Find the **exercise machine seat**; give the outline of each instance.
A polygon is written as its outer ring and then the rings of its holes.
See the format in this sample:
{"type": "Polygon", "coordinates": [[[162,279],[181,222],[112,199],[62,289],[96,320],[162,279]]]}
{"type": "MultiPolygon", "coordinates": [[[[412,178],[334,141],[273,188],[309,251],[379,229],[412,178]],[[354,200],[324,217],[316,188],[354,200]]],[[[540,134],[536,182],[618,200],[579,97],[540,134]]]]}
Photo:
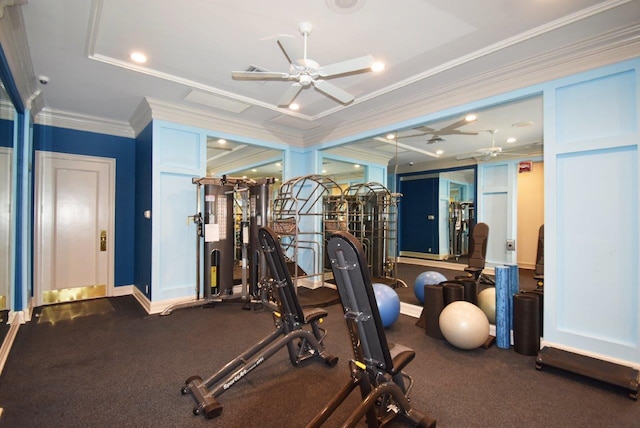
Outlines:
{"type": "MultiPolygon", "coordinates": [[[[262,281],[262,286],[267,288],[265,295],[273,296],[277,310],[273,310],[274,331],[240,354],[204,381],[200,376],[190,376],[181,390],[183,395],[191,394],[196,404],[192,412],[196,415],[203,414],[210,419],[220,415],[223,408],[218,401],[218,397],[284,347],[288,350],[290,362],[295,367],[307,359],[314,358],[319,359],[329,366],[336,366],[338,358],[325,350],[324,343],[326,331],[319,326],[323,318],[327,316],[327,310],[316,308],[308,308],[302,309],[281,247],[276,233],[268,227],[261,227],[258,233],[260,244],[269,268],[272,279],[262,281]]],[[[269,301],[264,303],[272,305],[274,302],[269,301]]]]}
{"type": "Polygon", "coordinates": [[[354,358],[350,361],[351,375],[347,383],[325,406],[306,427],[315,428],[321,426],[348,397],[358,387],[362,400],[342,426],[355,427],[364,416],[368,428],[381,427],[398,417],[415,427],[435,427],[437,421],[429,416],[419,412],[409,404],[408,395],[414,381],[403,371],[415,356],[415,351],[405,346],[397,344],[390,346],[387,342],[383,325],[375,297],[363,246],[353,235],[345,231],[339,231],[332,234],[326,243],[327,254],[338,290],[351,341],[354,358]]]}

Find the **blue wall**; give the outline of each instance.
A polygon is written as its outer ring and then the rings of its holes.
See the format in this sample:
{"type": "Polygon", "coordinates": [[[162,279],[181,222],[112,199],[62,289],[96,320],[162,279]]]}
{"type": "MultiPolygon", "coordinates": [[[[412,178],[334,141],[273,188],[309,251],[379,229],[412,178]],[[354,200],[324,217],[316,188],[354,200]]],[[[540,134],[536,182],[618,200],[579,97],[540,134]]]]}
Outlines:
{"type": "Polygon", "coordinates": [[[136,147],[134,139],[90,132],[40,125],[34,125],[34,150],[111,158],[116,159],[115,202],[115,263],[114,282],[115,286],[134,284],[134,229],[135,189],[136,147]]]}
{"type": "Polygon", "coordinates": [[[14,123],[12,120],[0,119],[0,147],[13,147],[14,133],[14,123]]]}
{"type": "Polygon", "coordinates": [[[136,140],[135,189],[136,196],[134,213],[135,225],[135,286],[151,300],[151,286],[147,291],[146,286],[151,284],[152,230],[152,222],[141,214],[152,209],[152,124],[150,123],[138,136],[136,140]]]}

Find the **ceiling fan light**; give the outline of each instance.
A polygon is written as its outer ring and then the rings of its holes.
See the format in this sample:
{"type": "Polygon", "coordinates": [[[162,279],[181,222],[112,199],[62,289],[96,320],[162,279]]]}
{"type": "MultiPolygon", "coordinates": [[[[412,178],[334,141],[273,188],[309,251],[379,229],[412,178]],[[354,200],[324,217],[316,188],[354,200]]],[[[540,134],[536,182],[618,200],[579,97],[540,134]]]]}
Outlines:
{"type": "Polygon", "coordinates": [[[515,137],[511,137],[507,139],[506,142],[509,143],[513,143],[517,141],[517,139],[515,137]]]}

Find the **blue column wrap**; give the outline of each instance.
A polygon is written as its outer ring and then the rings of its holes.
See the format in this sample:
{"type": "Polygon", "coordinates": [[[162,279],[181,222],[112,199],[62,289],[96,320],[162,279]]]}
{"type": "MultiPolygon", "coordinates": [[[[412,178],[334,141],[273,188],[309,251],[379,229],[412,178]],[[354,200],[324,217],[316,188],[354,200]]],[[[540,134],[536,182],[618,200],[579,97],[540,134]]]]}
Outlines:
{"type": "Polygon", "coordinates": [[[515,265],[508,265],[509,273],[509,308],[510,306],[509,315],[509,320],[510,329],[513,330],[513,296],[519,293],[519,270],[517,264],[515,265]]]}
{"type": "Polygon", "coordinates": [[[503,349],[510,349],[510,309],[511,293],[509,285],[509,268],[504,266],[495,266],[496,310],[496,346],[503,349]]]}

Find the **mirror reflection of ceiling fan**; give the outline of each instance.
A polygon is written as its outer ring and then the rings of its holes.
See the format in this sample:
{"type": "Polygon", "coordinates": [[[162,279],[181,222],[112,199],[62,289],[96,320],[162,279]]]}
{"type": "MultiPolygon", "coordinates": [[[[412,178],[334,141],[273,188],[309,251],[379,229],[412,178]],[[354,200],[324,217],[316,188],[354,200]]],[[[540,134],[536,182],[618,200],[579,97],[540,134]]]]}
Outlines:
{"type": "Polygon", "coordinates": [[[232,71],[232,79],[237,80],[281,80],[294,82],[281,97],[278,102],[278,106],[289,106],[302,89],[312,86],[320,92],[344,104],[349,104],[354,100],[354,96],[330,82],[323,79],[373,70],[374,60],[372,56],[368,55],[324,66],[320,66],[317,62],[307,57],[307,39],[312,30],[312,24],[303,21],[298,28],[304,39],[304,47],[303,56],[293,55],[297,50],[292,44],[292,37],[279,35],[277,42],[290,65],[289,72],[275,72],[259,70],[255,71],[232,71]]]}
{"type": "Polygon", "coordinates": [[[463,160],[467,159],[474,158],[485,161],[500,156],[525,156],[530,153],[517,153],[510,151],[503,151],[503,148],[499,146],[496,146],[495,140],[495,136],[499,129],[493,129],[491,130],[484,130],[480,132],[489,132],[492,137],[492,142],[490,147],[481,148],[473,152],[456,156],[456,160],[463,160]]]}
{"type": "Polygon", "coordinates": [[[427,144],[432,144],[438,142],[447,141],[441,136],[454,135],[478,135],[478,132],[463,131],[458,128],[476,121],[477,119],[475,115],[468,115],[468,116],[442,128],[437,129],[427,126],[420,126],[413,129],[421,132],[416,134],[406,135],[399,138],[407,138],[427,135],[431,136],[426,140],[427,144]]]}

